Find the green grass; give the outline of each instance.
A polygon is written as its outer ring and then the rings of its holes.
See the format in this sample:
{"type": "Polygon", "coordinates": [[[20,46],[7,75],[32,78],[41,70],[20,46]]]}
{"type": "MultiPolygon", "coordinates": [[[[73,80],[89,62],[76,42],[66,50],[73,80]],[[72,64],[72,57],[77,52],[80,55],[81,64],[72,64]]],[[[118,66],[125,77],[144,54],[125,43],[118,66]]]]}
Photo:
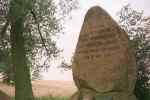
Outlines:
{"type": "Polygon", "coordinates": [[[48,96],[44,96],[46,97],[41,97],[34,99],[37,100],[68,100],[70,98],[66,97],[58,97],[48,96]]]}
{"type": "MultiPolygon", "coordinates": [[[[37,98],[36,96],[35,100],[69,100],[69,98],[67,97],[60,97],[56,96],[58,97],[48,96],[42,96],[44,97],[39,97],[37,98]]],[[[11,100],[16,100],[14,98],[11,100]]]]}

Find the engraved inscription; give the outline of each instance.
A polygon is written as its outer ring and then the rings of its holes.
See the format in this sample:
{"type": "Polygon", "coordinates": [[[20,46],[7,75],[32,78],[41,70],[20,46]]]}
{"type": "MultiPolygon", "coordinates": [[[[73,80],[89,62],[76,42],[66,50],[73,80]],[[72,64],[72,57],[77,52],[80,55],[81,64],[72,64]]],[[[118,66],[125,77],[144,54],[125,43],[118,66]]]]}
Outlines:
{"type": "Polygon", "coordinates": [[[120,46],[118,42],[117,37],[116,35],[112,34],[112,32],[116,32],[115,31],[109,28],[107,28],[103,29],[95,30],[94,32],[86,33],[81,34],[79,38],[79,44],[77,46],[78,50],[77,48],[76,55],[79,56],[80,56],[88,60],[96,59],[102,57],[106,56],[110,56],[114,53],[118,51],[116,50],[119,50],[120,46]]]}

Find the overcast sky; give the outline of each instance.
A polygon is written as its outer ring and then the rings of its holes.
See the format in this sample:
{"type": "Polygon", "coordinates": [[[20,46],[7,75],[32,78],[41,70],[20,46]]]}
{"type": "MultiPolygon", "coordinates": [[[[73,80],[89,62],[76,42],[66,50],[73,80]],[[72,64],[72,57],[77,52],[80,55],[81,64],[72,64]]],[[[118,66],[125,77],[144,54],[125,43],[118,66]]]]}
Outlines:
{"type": "MultiPolygon", "coordinates": [[[[79,9],[75,10],[70,14],[71,18],[72,19],[67,19],[65,22],[65,34],[62,35],[58,41],[58,46],[64,50],[62,54],[67,62],[69,62],[72,56],[74,51],[75,51],[75,48],[79,34],[84,18],[84,17],[86,13],[89,8],[95,5],[99,5],[100,6],[104,9],[116,20],[116,14],[122,7],[123,6],[129,3],[130,3],[132,8],[139,10],[144,10],[144,11],[146,15],[150,15],[150,0],[78,0],[79,2],[79,9]]],[[[51,67],[48,71],[43,73],[43,79],[52,80],[72,80],[72,75],[71,71],[67,71],[63,72],[59,69],[55,67],[51,67]]],[[[57,64],[56,63],[55,61],[53,65],[57,64]]]]}

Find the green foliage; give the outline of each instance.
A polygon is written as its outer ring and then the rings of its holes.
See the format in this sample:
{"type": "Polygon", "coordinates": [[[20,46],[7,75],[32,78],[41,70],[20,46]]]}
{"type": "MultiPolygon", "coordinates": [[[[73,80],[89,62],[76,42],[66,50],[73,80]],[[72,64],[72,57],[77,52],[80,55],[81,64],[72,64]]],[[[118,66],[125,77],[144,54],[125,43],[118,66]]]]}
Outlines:
{"type": "MultiPolygon", "coordinates": [[[[9,14],[6,19],[0,20],[0,29],[4,29],[2,31],[0,30],[3,34],[3,37],[1,33],[0,34],[0,43],[0,50],[5,51],[7,48],[9,55],[11,55],[10,50],[11,46],[10,45],[10,28],[11,28],[10,24],[7,25],[6,23],[10,21],[6,20],[9,18],[13,20],[19,18],[24,17],[24,26],[23,33],[25,41],[25,50],[26,48],[28,67],[29,65],[31,69],[32,79],[39,79],[40,77],[40,71],[44,70],[50,67],[51,61],[53,59],[58,56],[60,51],[56,44],[55,38],[60,34],[64,32],[62,32],[63,24],[62,26],[64,18],[65,20],[66,15],[70,13],[70,11],[77,7],[77,1],[75,0],[59,0],[58,2],[54,2],[54,0],[22,0],[24,1],[17,0],[13,0],[10,4],[11,10],[10,8],[9,14]],[[43,38],[41,41],[41,37],[39,33],[39,29],[41,33],[43,38]],[[4,28],[5,24],[7,27],[6,29],[4,28]],[[34,12],[35,15],[34,15],[30,12],[34,12]],[[45,44],[43,44],[42,40],[43,40],[45,44]],[[45,49],[44,45],[45,45],[47,49],[45,49]],[[43,57],[42,62],[41,61],[41,57],[42,59],[43,57]],[[18,8],[21,7],[20,9],[18,8]],[[36,16],[36,21],[35,19],[36,16]]],[[[11,66],[11,64],[7,66],[11,66]]],[[[6,57],[8,58],[11,56],[6,57]]]]}
{"type": "Polygon", "coordinates": [[[132,47],[136,48],[135,49],[136,58],[137,66],[137,80],[135,88],[135,91],[134,91],[138,99],[139,100],[150,100],[150,65],[150,39],[149,35],[150,31],[149,29],[150,25],[150,17],[147,17],[142,14],[145,12],[141,11],[138,11],[134,10],[129,6],[131,5],[126,5],[126,6],[122,8],[119,14],[120,21],[119,22],[122,27],[128,34],[129,35],[132,47]]]}
{"type": "Polygon", "coordinates": [[[30,68],[34,65],[36,64],[32,61],[35,61],[39,56],[40,61],[38,65],[38,69],[43,68],[49,68],[45,65],[50,63],[49,62],[48,60],[57,55],[58,51],[56,44],[53,40],[52,37],[55,33],[58,33],[60,29],[60,25],[58,21],[55,11],[56,11],[55,5],[56,6],[52,1],[53,0],[47,0],[41,1],[43,0],[36,0],[34,3],[33,0],[11,0],[9,7],[9,10],[8,15],[6,19],[6,22],[0,33],[1,43],[2,45],[0,49],[5,51],[5,46],[9,48],[11,55],[10,53],[11,63],[7,66],[11,67],[12,64],[14,71],[13,70],[14,75],[15,85],[15,99],[18,100],[33,100],[33,95],[30,77],[30,68]],[[8,45],[3,45],[5,38],[6,33],[8,37],[10,38],[6,39],[6,40],[10,45],[10,49],[8,45]],[[40,63],[41,61],[41,55],[45,57],[46,59],[42,65],[42,67],[40,63]],[[10,27],[10,30],[8,30],[7,31],[8,27],[10,27]],[[7,34],[7,32],[9,31],[10,34],[7,34]]]}
{"type": "Polygon", "coordinates": [[[3,82],[6,83],[10,84],[8,83],[13,84],[14,82],[13,83],[13,78],[14,72],[13,74],[13,69],[10,63],[11,63],[10,60],[10,54],[8,50],[9,49],[4,49],[6,50],[0,50],[0,73],[2,74],[3,82]]]}
{"type": "Polygon", "coordinates": [[[37,100],[68,100],[70,98],[66,97],[58,97],[48,96],[44,96],[46,97],[41,97],[34,99],[37,100]]]}
{"type": "Polygon", "coordinates": [[[18,0],[11,0],[10,4],[10,8],[11,8],[9,12],[9,16],[11,20],[18,19],[24,17],[28,14],[29,10],[32,9],[33,4],[33,0],[20,0],[22,1],[18,0]]]}

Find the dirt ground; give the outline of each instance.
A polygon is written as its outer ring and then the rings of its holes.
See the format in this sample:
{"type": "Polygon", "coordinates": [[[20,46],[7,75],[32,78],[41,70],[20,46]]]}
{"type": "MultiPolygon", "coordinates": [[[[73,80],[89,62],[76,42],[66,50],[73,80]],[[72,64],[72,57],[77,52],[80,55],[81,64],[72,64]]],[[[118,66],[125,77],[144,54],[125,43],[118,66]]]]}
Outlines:
{"type": "MultiPolygon", "coordinates": [[[[73,82],[74,81],[62,81],[46,80],[39,80],[37,81],[33,81],[32,83],[34,95],[37,97],[44,96],[52,95],[53,96],[71,96],[76,90],[76,88],[73,82]]],[[[10,86],[0,83],[0,90],[1,90],[7,94],[11,96],[14,96],[15,91],[14,87],[10,86]]]]}

